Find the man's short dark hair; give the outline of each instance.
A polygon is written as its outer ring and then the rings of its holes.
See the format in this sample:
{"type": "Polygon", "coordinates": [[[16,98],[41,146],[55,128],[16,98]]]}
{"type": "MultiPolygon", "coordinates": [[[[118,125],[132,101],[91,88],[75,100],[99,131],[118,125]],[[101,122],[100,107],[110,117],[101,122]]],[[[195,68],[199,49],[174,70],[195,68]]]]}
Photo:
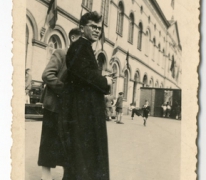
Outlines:
{"type": "Polygon", "coordinates": [[[81,36],[81,32],[79,28],[74,28],[72,29],[71,29],[69,33],[69,38],[71,42],[71,37],[72,35],[81,36]]]}
{"type": "Polygon", "coordinates": [[[102,20],[102,16],[100,15],[95,11],[94,12],[90,12],[86,13],[81,17],[80,21],[80,25],[84,26],[87,25],[89,20],[96,22],[94,23],[98,23],[102,20]]]}
{"type": "Polygon", "coordinates": [[[123,92],[119,92],[119,95],[123,95],[124,93],[123,92]]]}

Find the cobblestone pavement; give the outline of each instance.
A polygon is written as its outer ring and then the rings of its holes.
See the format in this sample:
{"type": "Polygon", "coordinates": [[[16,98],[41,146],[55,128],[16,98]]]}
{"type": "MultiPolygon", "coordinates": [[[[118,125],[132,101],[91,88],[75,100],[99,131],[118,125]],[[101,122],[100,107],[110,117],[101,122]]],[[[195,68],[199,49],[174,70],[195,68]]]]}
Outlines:
{"type": "MultiPolygon", "coordinates": [[[[109,150],[110,170],[110,180],[180,180],[180,155],[181,125],[181,121],[172,119],[149,117],[146,125],[148,126],[144,127],[142,118],[136,116],[133,121],[129,116],[123,116],[123,120],[124,124],[117,124],[113,121],[107,122],[109,150]]],[[[41,130],[41,121],[26,120],[26,158],[25,156],[26,162],[26,180],[40,180],[41,176],[41,168],[37,164],[38,152],[41,130]]],[[[55,180],[61,180],[62,176],[62,167],[59,167],[52,169],[52,173],[55,180]]]]}

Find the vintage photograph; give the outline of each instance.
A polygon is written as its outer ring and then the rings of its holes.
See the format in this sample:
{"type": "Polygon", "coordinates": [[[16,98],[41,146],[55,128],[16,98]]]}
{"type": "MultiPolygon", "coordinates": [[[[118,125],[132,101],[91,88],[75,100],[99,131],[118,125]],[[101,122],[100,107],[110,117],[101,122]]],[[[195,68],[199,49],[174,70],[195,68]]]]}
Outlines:
{"type": "Polygon", "coordinates": [[[181,38],[185,29],[180,10],[185,6],[186,1],[169,0],[38,0],[26,0],[25,47],[25,98],[24,102],[25,126],[25,180],[117,180],[181,180],[181,137],[182,121],[184,121],[182,99],[183,94],[182,89],[183,79],[182,74],[184,43],[181,38]]]}

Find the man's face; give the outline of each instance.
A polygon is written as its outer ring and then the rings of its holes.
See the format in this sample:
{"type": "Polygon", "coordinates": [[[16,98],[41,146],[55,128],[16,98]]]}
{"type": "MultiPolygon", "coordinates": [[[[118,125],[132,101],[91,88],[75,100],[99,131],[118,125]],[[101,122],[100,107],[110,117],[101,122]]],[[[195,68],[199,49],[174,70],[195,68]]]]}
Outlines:
{"type": "Polygon", "coordinates": [[[102,29],[101,24],[102,24],[101,22],[97,23],[96,23],[93,21],[89,20],[87,24],[88,25],[86,25],[82,27],[82,31],[83,37],[87,38],[87,39],[93,43],[94,42],[98,40],[101,33],[101,27],[102,29]]]}

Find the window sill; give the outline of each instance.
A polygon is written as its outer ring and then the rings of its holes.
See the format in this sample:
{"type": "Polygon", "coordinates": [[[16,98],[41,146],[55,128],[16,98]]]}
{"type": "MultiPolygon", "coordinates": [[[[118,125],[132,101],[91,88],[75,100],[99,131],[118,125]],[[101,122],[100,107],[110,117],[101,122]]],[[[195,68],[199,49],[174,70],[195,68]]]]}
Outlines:
{"type": "Polygon", "coordinates": [[[89,12],[93,10],[91,9],[90,9],[82,4],[81,7],[82,5],[82,9],[83,8],[89,12]]]}
{"type": "Polygon", "coordinates": [[[122,36],[123,35],[118,32],[115,33],[120,36],[121,38],[122,36]]]}
{"type": "Polygon", "coordinates": [[[133,42],[129,41],[127,42],[132,45],[133,45],[133,42]]]}
{"type": "Polygon", "coordinates": [[[104,27],[105,25],[108,29],[108,22],[104,22],[104,27]]]}

